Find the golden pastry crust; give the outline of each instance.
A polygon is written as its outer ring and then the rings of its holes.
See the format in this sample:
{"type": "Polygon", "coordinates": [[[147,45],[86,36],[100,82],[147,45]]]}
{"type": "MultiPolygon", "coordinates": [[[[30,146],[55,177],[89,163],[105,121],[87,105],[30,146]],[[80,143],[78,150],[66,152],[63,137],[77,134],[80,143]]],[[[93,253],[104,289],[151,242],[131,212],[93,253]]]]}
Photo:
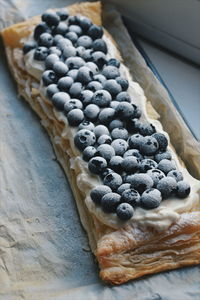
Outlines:
{"type": "MultiPolygon", "coordinates": [[[[188,212],[180,215],[180,219],[165,231],[159,232],[154,229],[150,228],[143,229],[137,226],[128,225],[120,229],[114,229],[100,222],[88,209],[84,202],[84,198],[77,185],[76,178],[77,174],[69,166],[70,153],[65,151],[70,147],[69,141],[65,139],[60,143],[56,143],[55,137],[60,136],[64,127],[64,123],[58,120],[53,112],[53,108],[50,102],[42,96],[38,88],[39,84],[38,80],[29,75],[26,70],[21,49],[22,45],[20,39],[31,34],[35,25],[39,22],[40,17],[37,16],[26,21],[12,26],[3,30],[2,34],[6,48],[9,65],[12,72],[18,85],[19,94],[26,100],[27,100],[33,109],[39,116],[51,139],[58,160],[62,166],[69,180],[77,205],[81,221],[88,235],[91,248],[93,252],[96,256],[100,267],[100,277],[107,282],[114,284],[121,284],[131,279],[158,272],[199,263],[200,261],[200,210],[199,206],[188,212]]],[[[99,1],[95,3],[82,3],[73,5],[68,8],[71,15],[79,13],[88,17],[96,24],[102,25],[101,16],[101,6],[99,1]]],[[[159,117],[149,101],[147,107],[148,115],[155,119],[159,117]]],[[[114,43],[110,36],[106,33],[112,41],[114,43]]]]}

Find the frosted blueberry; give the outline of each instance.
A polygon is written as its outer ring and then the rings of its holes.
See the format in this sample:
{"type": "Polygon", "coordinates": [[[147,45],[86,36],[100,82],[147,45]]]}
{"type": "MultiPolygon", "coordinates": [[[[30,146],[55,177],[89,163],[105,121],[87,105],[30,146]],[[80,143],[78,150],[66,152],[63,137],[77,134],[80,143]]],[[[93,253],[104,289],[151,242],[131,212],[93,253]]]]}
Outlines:
{"type": "Polygon", "coordinates": [[[121,139],[117,139],[115,140],[111,143],[111,146],[114,148],[116,155],[120,155],[121,156],[126,152],[128,148],[128,144],[125,140],[121,139]]]}
{"type": "Polygon", "coordinates": [[[108,186],[114,191],[116,191],[118,188],[122,183],[122,178],[119,174],[115,173],[111,173],[109,174],[105,177],[104,178],[103,183],[104,181],[104,184],[108,186]]]}
{"type": "Polygon", "coordinates": [[[121,196],[119,194],[115,193],[111,193],[113,192],[109,193],[108,193],[103,196],[101,200],[101,206],[103,211],[107,213],[110,213],[115,212],[117,207],[120,203],[121,196]]]}
{"type": "Polygon", "coordinates": [[[89,171],[94,174],[100,174],[105,170],[107,166],[107,162],[106,161],[103,157],[97,156],[94,157],[89,160],[88,167],[89,171]]]}
{"type": "Polygon", "coordinates": [[[92,131],[85,129],[80,129],[76,134],[74,138],[74,142],[76,146],[79,150],[83,150],[88,146],[93,146],[95,144],[96,140],[94,133],[92,131]]]}
{"type": "Polygon", "coordinates": [[[119,218],[124,221],[126,221],[132,218],[133,214],[134,214],[134,210],[132,206],[130,204],[126,203],[123,203],[119,204],[116,210],[116,213],[119,218]]]}
{"type": "Polygon", "coordinates": [[[102,185],[100,185],[92,189],[91,193],[90,194],[91,199],[92,199],[95,204],[100,205],[101,203],[101,201],[104,195],[105,195],[112,192],[112,191],[108,186],[102,185]]]}
{"type": "Polygon", "coordinates": [[[153,188],[145,190],[141,196],[140,200],[140,204],[143,208],[148,209],[152,209],[157,208],[160,204],[162,200],[161,192],[159,190],[153,188]]]}
{"type": "Polygon", "coordinates": [[[157,189],[161,192],[163,198],[168,198],[172,193],[176,191],[177,187],[177,183],[175,179],[171,177],[165,177],[163,178],[159,181],[157,185],[157,189]]]}
{"type": "Polygon", "coordinates": [[[176,168],[174,161],[171,161],[167,159],[165,159],[161,160],[158,164],[158,169],[159,169],[165,173],[166,174],[170,172],[171,170],[175,170],[176,168]]]}

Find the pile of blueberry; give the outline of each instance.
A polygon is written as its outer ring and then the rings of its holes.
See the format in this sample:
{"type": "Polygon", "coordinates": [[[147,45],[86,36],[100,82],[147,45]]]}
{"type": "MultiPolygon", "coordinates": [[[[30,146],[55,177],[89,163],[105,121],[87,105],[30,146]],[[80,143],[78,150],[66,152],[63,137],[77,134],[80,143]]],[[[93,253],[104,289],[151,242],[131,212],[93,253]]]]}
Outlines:
{"type": "Polygon", "coordinates": [[[91,20],[82,16],[69,16],[66,10],[61,10],[57,12],[47,12],[42,15],[42,22],[34,28],[34,42],[27,42],[23,48],[24,55],[34,48],[34,60],[44,61],[46,69],[42,76],[43,83],[47,88],[47,96],[56,108],[64,113],[70,126],[77,127],[77,132],[74,138],[75,145],[82,153],[84,160],[88,162],[88,168],[90,172],[101,177],[103,184],[91,190],[91,198],[96,205],[100,206],[105,213],[116,213],[121,220],[129,220],[132,216],[136,207],[151,209],[158,207],[163,199],[167,198],[174,194],[180,198],[186,198],[190,192],[190,185],[183,180],[182,173],[177,170],[168,148],[168,141],[164,134],[156,132],[155,128],[152,124],[141,122],[141,111],[131,100],[127,91],[129,84],[127,80],[120,76],[120,63],[116,58],[107,59],[107,46],[103,38],[103,28],[93,24],[91,20]]]}

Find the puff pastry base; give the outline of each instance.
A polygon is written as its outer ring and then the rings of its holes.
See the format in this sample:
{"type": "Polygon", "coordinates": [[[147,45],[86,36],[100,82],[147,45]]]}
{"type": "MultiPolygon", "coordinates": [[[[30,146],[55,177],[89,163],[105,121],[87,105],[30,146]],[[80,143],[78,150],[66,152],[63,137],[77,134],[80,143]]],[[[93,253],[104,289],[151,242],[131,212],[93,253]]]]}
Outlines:
{"type": "MultiPolygon", "coordinates": [[[[62,166],[69,181],[76,201],[81,221],[88,235],[91,248],[98,261],[100,269],[100,277],[105,281],[112,284],[121,284],[131,279],[140,277],[144,275],[191,265],[200,263],[200,208],[198,207],[193,211],[181,214],[179,221],[171,225],[166,231],[158,232],[150,228],[144,230],[136,226],[127,225],[123,228],[117,230],[109,227],[100,222],[96,217],[89,212],[84,202],[83,196],[78,188],[75,180],[76,176],[75,171],[70,169],[69,162],[70,156],[65,152],[66,147],[70,147],[69,142],[66,140],[60,144],[56,143],[54,137],[61,135],[64,125],[61,121],[58,121],[53,113],[53,107],[40,93],[36,87],[38,86],[38,81],[27,73],[23,59],[21,38],[28,36],[32,31],[34,26],[38,23],[41,17],[37,16],[29,20],[12,26],[3,30],[2,34],[6,48],[6,52],[10,68],[18,86],[19,94],[30,104],[32,108],[39,116],[49,135],[55,151],[58,160],[62,166]],[[44,105],[50,113],[47,114],[44,109],[44,105]]],[[[99,2],[94,3],[86,3],[76,4],[68,7],[70,14],[75,14],[80,13],[90,18],[95,24],[102,25],[101,12],[101,6],[99,2]]],[[[149,112],[151,115],[155,115],[150,105],[149,112]]]]}

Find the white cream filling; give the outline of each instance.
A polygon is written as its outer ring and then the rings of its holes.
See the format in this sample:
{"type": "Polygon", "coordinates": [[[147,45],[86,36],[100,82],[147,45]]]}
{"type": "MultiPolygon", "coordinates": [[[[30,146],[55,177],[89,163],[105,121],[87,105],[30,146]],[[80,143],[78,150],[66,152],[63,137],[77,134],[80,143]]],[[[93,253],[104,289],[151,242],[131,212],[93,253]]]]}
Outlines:
{"type": "MultiPolygon", "coordinates": [[[[90,212],[96,216],[102,223],[114,228],[118,228],[131,223],[137,223],[141,226],[151,226],[160,231],[168,228],[171,224],[179,219],[180,214],[189,210],[198,205],[200,189],[200,182],[192,177],[185,168],[181,166],[176,155],[170,147],[169,148],[178,170],[182,172],[185,180],[190,184],[191,188],[190,195],[184,199],[180,199],[173,197],[163,201],[157,209],[147,210],[140,208],[136,208],[132,218],[126,222],[121,222],[115,213],[108,214],[103,212],[102,209],[94,204],[90,197],[90,192],[92,188],[102,184],[100,177],[91,174],[88,170],[87,163],[82,158],[81,154],[74,145],[74,136],[77,130],[74,128],[69,126],[67,119],[62,112],[59,112],[54,109],[55,117],[59,120],[64,122],[65,126],[61,136],[64,139],[69,139],[71,149],[64,149],[71,156],[70,165],[76,174],[77,186],[85,198],[85,202],[90,212]]],[[[142,89],[139,84],[133,81],[128,70],[123,63],[120,67],[120,74],[129,81],[129,87],[128,92],[131,97],[133,103],[139,106],[142,111],[141,120],[151,122],[156,128],[157,132],[162,132],[169,138],[167,133],[163,132],[161,123],[159,121],[150,119],[147,114],[146,109],[146,98],[142,89]]],[[[41,79],[42,73],[44,70],[44,63],[33,59],[34,50],[30,50],[24,57],[26,69],[28,73],[39,80],[40,80],[40,91],[45,97],[45,89],[42,84],[41,79]]],[[[108,52],[107,57],[116,57],[117,52],[116,48],[109,38],[104,35],[104,38],[108,46],[108,52]]],[[[61,138],[57,137],[56,143],[61,143],[61,138]]],[[[45,108],[41,101],[44,111],[45,108]]],[[[30,36],[29,40],[33,38],[30,36]]]]}

